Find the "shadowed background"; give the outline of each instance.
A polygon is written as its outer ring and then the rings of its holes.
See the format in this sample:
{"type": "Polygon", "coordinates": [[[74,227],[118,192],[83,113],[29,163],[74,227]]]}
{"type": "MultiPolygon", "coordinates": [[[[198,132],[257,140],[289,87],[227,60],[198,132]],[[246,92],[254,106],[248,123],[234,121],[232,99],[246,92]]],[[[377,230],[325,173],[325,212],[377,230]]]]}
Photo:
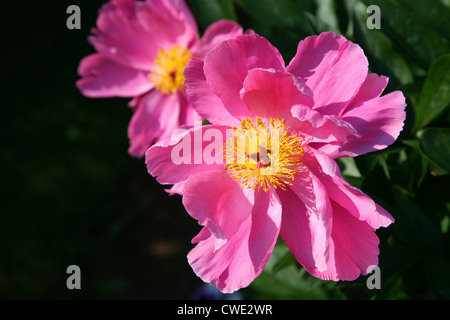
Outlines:
{"type": "Polygon", "coordinates": [[[187,215],[179,197],[169,197],[162,187],[147,173],[143,159],[135,159],[128,155],[127,126],[132,113],[127,104],[130,99],[91,99],[83,97],[75,87],[75,81],[79,78],[76,71],[79,61],[94,50],[86,41],[89,31],[95,24],[98,9],[104,1],[76,1],[81,9],[81,30],[67,30],[66,25],[66,8],[73,2],[59,1],[51,4],[30,1],[18,5],[7,13],[8,29],[2,29],[7,57],[3,62],[3,101],[1,111],[1,134],[3,145],[0,150],[1,166],[0,243],[0,298],[14,299],[57,298],[172,298],[187,299],[202,282],[194,275],[185,258],[191,247],[190,240],[199,230],[198,223],[187,215]],[[73,263],[81,268],[81,290],[68,290],[66,286],[66,268],[73,263]]]}

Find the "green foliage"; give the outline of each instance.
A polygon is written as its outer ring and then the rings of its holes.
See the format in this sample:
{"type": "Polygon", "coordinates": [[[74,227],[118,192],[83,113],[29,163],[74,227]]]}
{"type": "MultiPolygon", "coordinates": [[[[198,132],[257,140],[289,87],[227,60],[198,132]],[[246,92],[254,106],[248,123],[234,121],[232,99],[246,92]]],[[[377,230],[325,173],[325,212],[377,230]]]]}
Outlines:
{"type": "Polygon", "coordinates": [[[423,14],[430,17],[436,16],[445,20],[445,16],[448,16],[448,8],[443,7],[442,11],[427,9],[431,7],[435,7],[440,4],[439,0],[426,1],[427,5],[422,5],[423,9],[414,12],[409,8],[414,7],[424,1],[407,1],[385,0],[362,0],[367,5],[378,5],[381,10],[381,19],[382,17],[381,29],[395,44],[405,57],[422,68],[427,69],[433,61],[442,55],[448,53],[450,49],[448,40],[443,36],[434,28],[421,18],[423,14]],[[420,15],[416,14],[420,11],[420,15]]]}
{"type": "Polygon", "coordinates": [[[186,2],[194,15],[195,15],[197,23],[201,29],[205,29],[212,23],[221,19],[237,20],[232,0],[187,0],[186,2]]]}
{"type": "Polygon", "coordinates": [[[448,54],[435,60],[429,70],[415,109],[415,128],[420,129],[437,119],[450,105],[450,55],[448,54]]]}
{"type": "Polygon", "coordinates": [[[418,136],[421,140],[420,147],[424,154],[446,171],[448,173],[450,173],[450,129],[446,128],[427,128],[418,132],[418,136]]]}
{"type": "Polygon", "coordinates": [[[280,239],[274,249],[262,274],[254,280],[250,288],[243,290],[245,297],[250,297],[256,299],[283,299],[287,300],[294,299],[319,299],[344,298],[343,294],[338,290],[332,281],[319,281],[313,277],[303,268],[299,266],[291,252],[281,239],[280,239]]]}

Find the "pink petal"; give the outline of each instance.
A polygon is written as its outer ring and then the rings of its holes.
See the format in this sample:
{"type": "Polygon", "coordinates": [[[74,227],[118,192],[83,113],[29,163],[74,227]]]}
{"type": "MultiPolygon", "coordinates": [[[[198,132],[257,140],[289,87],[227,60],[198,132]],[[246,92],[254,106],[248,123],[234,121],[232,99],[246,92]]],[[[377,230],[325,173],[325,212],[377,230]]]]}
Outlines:
{"type": "Polygon", "coordinates": [[[165,95],[155,89],[150,93],[138,98],[137,107],[134,112],[128,127],[128,136],[130,140],[130,145],[128,153],[136,157],[140,157],[144,156],[145,152],[154,142],[167,137],[179,126],[178,117],[181,109],[185,107],[177,94],[169,95],[165,95]]]}
{"type": "Polygon", "coordinates": [[[180,1],[149,1],[145,2],[129,0],[111,0],[100,9],[97,21],[97,28],[93,29],[94,36],[89,37],[89,41],[93,44],[97,51],[123,65],[140,70],[150,71],[153,65],[153,61],[159,49],[172,47],[176,44],[187,47],[197,38],[197,30],[194,21],[184,2],[180,1]]]}
{"type": "Polygon", "coordinates": [[[253,203],[247,198],[238,182],[230,176],[226,170],[212,170],[191,176],[184,185],[183,190],[183,203],[186,209],[191,216],[198,221],[200,225],[207,226],[215,237],[227,241],[231,238],[251,213],[253,208],[253,203]]]}
{"type": "Polygon", "coordinates": [[[253,115],[268,118],[277,118],[284,119],[289,126],[292,117],[291,112],[292,106],[297,104],[312,107],[314,103],[311,97],[303,93],[297,85],[297,79],[290,74],[283,71],[279,71],[263,69],[251,69],[244,81],[243,88],[240,93],[241,99],[245,102],[248,109],[253,115]]]}
{"type": "Polygon", "coordinates": [[[278,191],[283,208],[283,217],[281,229],[281,236],[287,245],[294,254],[299,262],[305,266],[308,270],[317,269],[322,271],[327,269],[328,249],[332,223],[332,210],[325,187],[317,177],[305,168],[301,173],[297,175],[292,186],[285,191],[278,191]]]}
{"type": "Polygon", "coordinates": [[[379,240],[374,230],[366,223],[355,218],[335,202],[331,201],[333,209],[333,224],[329,250],[328,269],[322,272],[318,270],[311,272],[314,276],[322,279],[335,281],[342,280],[352,281],[361,275],[367,274],[374,266],[378,265],[379,246],[379,240]]]}
{"type": "Polygon", "coordinates": [[[310,273],[316,269],[316,263],[313,256],[312,233],[314,230],[310,229],[310,224],[305,205],[296,195],[291,189],[287,188],[287,190],[283,192],[279,192],[280,201],[282,202],[283,213],[283,218],[280,233],[281,238],[282,238],[296,258],[298,262],[304,266],[310,273]]]}
{"type": "Polygon", "coordinates": [[[229,125],[230,127],[236,125],[239,121],[231,115],[223,105],[220,99],[211,89],[207,83],[203,70],[204,61],[200,59],[193,58],[188,63],[184,71],[186,92],[190,101],[194,107],[196,111],[211,123],[216,124],[229,125]]]}
{"type": "Polygon", "coordinates": [[[358,92],[349,105],[346,109],[342,109],[339,116],[342,116],[348,108],[350,108],[355,105],[362,102],[367,101],[380,96],[386,87],[388,83],[389,79],[384,76],[379,76],[373,73],[367,75],[365,80],[361,87],[360,87],[358,92]]]}
{"type": "Polygon", "coordinates": [[[339,166],[335,160],[328,155],[322,152],[308,146],[304,146],[304,155],[302,159],[303,161],[308,167],[311,170],[317,175],[323,174],[334,177],[341,175],[339,166]]]}
{"type": "Polygon", "coordinates": [[[331,198],[354,216],[360,220],[368,223],[372,228],[377,229],[380,227],[386,227],[394,222],[394,218],[385,210],[380,206],[375,203],[372,199],[360,190],[350,185],[341,177],[334,177],[323,181],[328,193],[331,198]]]}
{"type": "Polygon", "coordinates": [[[186,181],[184,181],[176,183],[170,188],[164,190],[171,196],[175,195],[176,194],[182,195],[183,193],[183,189],[185,182],[186,181]]]}
{"type": "Polygon", "coordinates": [[[283,206],[283,221],[281,229],[281,236],[300,263],[313,275],[322,279],[331,280],[353,280],[361,274],[367,274],[369,266],[378,265],[378,245],[379,241],[374,231],[381,225],[385,226],[392,222],[388,213],[360,191],[348,185],[340,176],[339,168],[334,160],[325,154],[305,146],[305,153],[302,160],[305,166],[297,176],[292,187],[283,192],[278,192],[283,206]],[[323,218],[312,223],[311,219],[322,214],[323,218]],[[327,243],[315,245],[315,239],[319,242],[327,243]],[[323,251],[322,245],[326,246],[326,251],[323,251]],[[320,255],[321,251],[326,253],[320,255]]]}
{"type": "Polygon", "coordinates": [[[256,35],[240,35],[234,39],[223,42],[210,52],[205,59],[204,71],[207,81],[213,92],[221,98],[223,104],[230,114],[237,118],[247,117],[251,115],[244,103],[240,98],[240,90],[242,89],[244,80],[247,75],[249,70],[256,68],[263,68],[279,70],[284,70],[284,62],[281,55],[276,48],[271,45],[266,39],[256,35]]]}
{"type": "Polygon", "coordinates": [[[163,141],[151,147],[146,153],[146,163],[148,171],[152,176],[156,177],[161,184],[173,184],[187,180],[190,176],[200,172],[211,170],[225,170],[223,163],[223,146],[226,141],[229,127],[225,126],[211,125],[186,129],[180,128],[173,132],[171,141],[163,141]],[[217,163],[211,159],[215,154],[210,150],[216,141],[214,137],[221,138],[217,142],[220,146],[220,163],[217,163]],[[184,151],[186,151],[186,157],[187,161],[180,160],[178,156],[184,156],[184,151]],[[204,138],[211,133],[211,140],[204,138]]]}
{"type": "Polygon", "coordinates": [[[358,131],[353,137],[340,148],[339,152],[333,154],[334,157],[351,156],[355,156],[378,150],[384,149],[395,141],[403,128],[404,123],[406,116],[405,109],[406,105],[404,95],[399,91],[395,91],[381,97],[374,98],[370,100],[357,103],[348,108],[341,118],[352,125],[358,131]]]}
{"type": "Polygon", "coordinates": [[[319,112],[304,105],[294,105],[291,109],[292,116],[298,120],[298,121],[289,127],[301,133],[311,145],[314,144],[315,149],[320,149],[322,146],[330,148],[329,144],[334,144],[338,146],[342,145],[346,141],[349,136],[353,135],[356,131],[350,124],[335,116],[331,115],[323,115],[319,112]]]}
{"type": "Polygon", "coordinates": [[[241,288],[249,285],[262,271],[272,251],[278,237],[281,220],[281,206],[275,193],[270,191],[267,193],[263,191],[255,193],[255,203],[251,215],[241,224],[239,229],[232,238],[219,249],[215,250],[215,237],[211,234],[209,230],[202,230],[195,240],[199,242],[195,248],[188,254],[188,260],[194,271],[201,279],[212,284],[216,284],[219,290],[226,293],[230,293],[241,288]]]}
{"type": "Polygon", "coordinates": [[[348,212],[356,218],[367,223],[374,229],[381,227],[386,227],[394,222],[394,218],[385,210],[360,190],[352,186],[342,178],[339,168],[334,160],[322,152],[312,149],[306,149],[311,152],[303,157],[304,162],[314,173],[320,180],[325,187],[328,196],[348,212]],[[311,157],[311,153],[315,155],[311,157]]]}
{"type": "Polygon", "coordinates": [[[159,13],[167,19],[173,18],[177,18],[177,20],[183,20],[185,23],[185,27],[197,32],[197,25],[195,19],[190,10],[188,5],[186,4],[185,0],[144,0],[150,8],[159,13]]]}
{"type": "Polygon", "coordinates": [[[197,112],[189,101],[188,99],[185,91],[178,91],[177,93],[180,101],[180,105],[183,107],[180,109],[179,120],[179,126],[194,126],[195,124],[203,121],[203,117],[197,113],[197,112]]]}
{"type": "Polygon", "coordinates": [[[193,238],[191,242],[194,244],[202,241],[206,240],[211,237],[211,233],[209,228],[205,227],[203,228],[202,228],[198,234],[193,238]]]}
{"type": "Polygon", "coordinates": [[[357,45],[347,40],[342,36],[329,32],[318,35],[309,37],[301,41],[298,46],[297,53],[288,66],[287,71],[304,80],[314,94],[315,108],[323,114],[331,114],[338,115],[341,109],[345,108],[355,96],[365,79],[368,71],[368,62],[361,48],[357,45]]]}
{"type": "Polygon", "coordinates": [[[151,10],[144,3],[131,0],[112,0],[101,7],[97,20],[97,27],[92,30],[94,35],[87,38],[97,51],[123,65],[132,67],[141,70],[150,71],[154,59],[159,49],[155,40],[156,32],[148,32],[143,26],[137,16],[139,12],[151,10]]]}
{"type": "MultiPolygon", "coordinates": [[[[354,280],[361,274],[367,274],[368,268],[378,264],[378,247],[379,241],[373,229],[365,222],[357,219],[337,203],[330,199],[327,205],[331,216],[327,218],[326,233],[322,229],[325,225],[312,222],[311,218],[318,215],[313,212],[308,212],[308,207],[313,208],[315,203],[301,200],[298,193],[294,193],[290,188],[283,192],[279,193],[283,208],[283,221],[280,234],[296,258],[312,275],[325,280],[354,280]],[[319,248],[325,245],[318,242],[324,241],[324,235],[326,235],[326,253],[321,257],[319,248]]],[[[309,190],[302,196],[306,198],[313,190],[309,190]]]]}
{"type": "MultiPolygon", "coordinates": [[[[182,46],[189,47],[198,39],[198,28],[195,19],[188,6],[184,0],[146,0],[148,7],[152,8],[154,12],[163,17],[165,24],[164,26],[160,26],[163,32],[170,32],[176,35],[176,43],[182,46]]],[[[149,26],[157,25],[162,23],[156,23],[152,21],[147,17],[143,17],[142,22],[143,24],[149,23],[149,26]]]]}
{"type": "Polygon", "coordinates": [[[243,33],[242,27],[238,25],[234,22],[229,20],[220,20],[210,25],[205,31],[201,39],[195,43],[195,45],[190,49],[194,57],[204,58],[209,51],[222,42],[229,39],[232,39],[239,35],[243,33]]]}
{"type": "Polygon", "coordinates": [[[76,85],[83,95],[90,97],[133,97],[147,92],[153,88],[153,85],[149,79],[148,73],[119,65],[115,62],[99,54],[93,54],[82,59],[78,68],[78,74],[84,78],[77,81],[76,85]]]}

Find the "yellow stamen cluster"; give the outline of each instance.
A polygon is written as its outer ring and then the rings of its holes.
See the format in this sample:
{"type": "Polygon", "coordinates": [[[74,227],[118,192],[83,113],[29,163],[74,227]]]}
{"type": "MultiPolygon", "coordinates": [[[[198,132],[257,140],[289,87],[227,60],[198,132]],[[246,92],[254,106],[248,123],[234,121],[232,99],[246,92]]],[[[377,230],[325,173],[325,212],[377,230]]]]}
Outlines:
{"type": "Polygon", "coordinates": [[[243,187],[248,188],[252,188],[258,191],[262,188],[264,191],[268,191],[271,187],[285,189],[287,185],[291,185],[295,177],[296,173],[300,171],[301,159],[303,154],[302,141],[298,135],[289,133],[287,125],[282,120],[270,118],[267,123],[258,117],[255,125],[252,119],[248,118],[241,121],[241,128],[233,127],[232,137],[228,139],[224,148],[225,166],[233,178],[240,182],[243,187]]]}
{"type": "Polygon", "coordinates": [[[184,89],[184,69],[192,56],[189,49],[176,45],[170,49],[165,49],[167,50],[160,49],[154,61],[155,67],[151,70],[150,81],[154,83],[156,88],[164,94],[169,94],[184,89]]]}

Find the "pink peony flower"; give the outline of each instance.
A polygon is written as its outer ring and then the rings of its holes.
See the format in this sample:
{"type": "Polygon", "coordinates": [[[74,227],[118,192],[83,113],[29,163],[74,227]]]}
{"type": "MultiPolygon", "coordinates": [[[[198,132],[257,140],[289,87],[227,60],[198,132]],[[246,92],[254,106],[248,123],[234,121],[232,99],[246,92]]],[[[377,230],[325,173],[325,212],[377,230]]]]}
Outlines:
{"type": "Polygon", "coordinates": [[[265,39],[257,35],[242,35],[222,43],[210,52],[204,60],[192,59],[185,70],[187,94],[197,112],[210,121],[211,125],[178,130],[172,141],[155,145],[146,152],[146,163],[150,174],[163,184],[174,184],[173,192],[182,194],[185,208],[204,227],[192,241],[198,245],[188,254],[188,260],[195,273],[205,281],[216,285],[222,292],[231,292],[249,285],[262,271],[280,235],[298,261],[315,277],[328,280],[354,280],[361,274],[367,274],[378,262],[379,240],[375,232],[379,227],[386,227],[395,220],[390,214],[360,190],[348,184],[342,177],[334,158],[359,155],[386,147],[394,142],[402,129],[405,118],[405,97],[398,91],[381,96],[389,78],[368,73],[368,63],[361,48],[341,36],[329,32],[318,35],[309,37],[299,43],[297,53],[287,67],[278,51],[265,39]]]}
{"type": "Polygon", "coordinates": [[[224,40],[243,34],[241,27],[231,21],[222,20],[211,25],[200,40],[194,18],[183,0],[148,0],[144,1],[126,0],[111,0],[100,9],[96,27],[92,31],[94,35],[89,37],[89,41],[95,48],[97,52],[84,58],[79,65],[78,72],[82,78],[76,84],[80,91],[87,97],[134,97],[130,104],[134,112],[128,128],[128,134],[130,141],[129,154],[140,158],[152,143],[170,136],[174,129],[181,125],[193,123],[199,116],[188,102],[184,88],[184,68],[191,57],[203,58],[208,51],[224,40]]]}

